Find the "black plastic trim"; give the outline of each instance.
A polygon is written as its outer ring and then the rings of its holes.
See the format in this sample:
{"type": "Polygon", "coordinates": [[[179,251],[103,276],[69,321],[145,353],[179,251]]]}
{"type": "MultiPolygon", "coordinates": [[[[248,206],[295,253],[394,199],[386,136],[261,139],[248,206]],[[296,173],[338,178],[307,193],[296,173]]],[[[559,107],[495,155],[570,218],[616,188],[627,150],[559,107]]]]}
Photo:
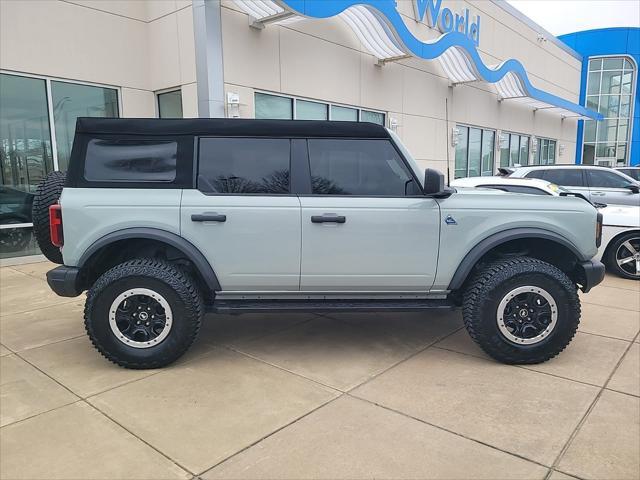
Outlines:
{"type": "Polygon", "coordinates": [[[214,291],[220,291],[221,287],[217,277],[211,265],[203,254],[192,244],[183,238],[173,233],[163,230],[158,229],[141,227],[142,228],[130,228],[116,231],[106,235],[95,242],[85,251],[78,262],[77,267],[81,269],[91,258],[96,253],[103,248],[117,241],[128,239],[145,239],[156,240],[167,244],[181,251],[194,265],[202,277],[209,288],[214,291]]]}
{"type": "Polygon", "coordinates": [[[61,265],[47,272],[46,276],[48,285],[49,285],[53,292],[62,297],[77,297],[83,290],[81,286],[81,269],[76,267],[72,267],[61,265]]]}
{"type": "Polygon", "coordinates": [[[578,267],[581,271],[582,275],[581,274],[582,291],[585,293],[589,292],[592,288],[602,282],[605,276],[605,267],[603,263],[595,260],[588,260],[579,264],[578,267]]]}
{"type": "Polygon", "coordinates": [[[492,249],[506,242],[518,239],[529,238],[537,238],[553,241],[569,249],[576,257],[579,261],[586,261],[588,260],[570,241],[558,234],[547,230],[535,228],[517,228],[496,233],[486,238],[477,244],[464,258],[458,267],[448,287],[449,290],[457,290],[462,286],[472,269],[483,256],[492,249]]]}

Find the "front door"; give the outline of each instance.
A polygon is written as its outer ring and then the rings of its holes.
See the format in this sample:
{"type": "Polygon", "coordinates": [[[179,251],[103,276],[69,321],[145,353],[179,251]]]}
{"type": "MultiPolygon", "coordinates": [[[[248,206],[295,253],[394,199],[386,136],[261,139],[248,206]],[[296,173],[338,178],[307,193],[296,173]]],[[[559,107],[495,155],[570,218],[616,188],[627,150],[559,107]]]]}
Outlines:
{"type": "Polygon", "coordinates": [[[435,200],[422,196],[416,180],[391,142],[386,139],[309,139],[308,146],[312,194],[300,196],[302,211],[302,257],[300,290],[305,291],[340,292],[362,292],[371,291],[396,293],[403,292],[425,293],[432,286],[436,271],[440,219],[439,206],[435,200]]]}
{"type": "Polygon", "coordinates": [[[590,192],[592,202],[608,204],[633,205],[640,206],[640,194],[633,193],[630,189],[626,188],[626,186],[633,183],[614,171],[601,168],[603,169],[587,169],[586,171],[590,192]]]}
{"type": "Polygon", "coordinates": [[[290,140],[262,138],[200,138],[199,150],[197,190],[183,190],[181,209],[181,235],[196,246],[209,260],[224,291],[295,291],[299,290],[301,229],[300,224],[300,203],[296,195],[290,195],[290,140]]]}

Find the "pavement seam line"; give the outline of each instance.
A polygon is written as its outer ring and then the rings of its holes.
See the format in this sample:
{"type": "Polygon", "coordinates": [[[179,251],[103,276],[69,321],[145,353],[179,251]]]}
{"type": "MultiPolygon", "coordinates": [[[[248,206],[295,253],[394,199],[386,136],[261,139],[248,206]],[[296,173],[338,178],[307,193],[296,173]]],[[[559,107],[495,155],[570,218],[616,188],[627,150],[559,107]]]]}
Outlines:
{"type": "Polygon", "coordinates": [[[543,467],[547,469],[551,468],[550,466],[517,453],[506,450],[481,440],[474,438],[440,425],[434,424],[430,422],[401,411],[359,396],[346,393],[346,395],[352,398],[363,401],[370,404],[387,410],[429,426],[446,432],[492,449],[543,467]]]}
{"type": "Polygon", "coordinates": [[[349,394],[342,392],[342,393],[314,408],[300,416],[295,418],[290,422],[276,429],[252,443],[239,450],[198,474],[201,475],[214,469],[261,442],[312,414],[318,410],[349,394]]]}
{"type": "Polygon", "coordinates": [[[0,314],[0,318],[4,317],[11,316],[28,313],[45,309],[48,309],[76,302],[77,300],[70,300],[72,301],[58,302],[54,303],[54,304],[41,307],[37,307],[29,310],[15,312],[5,313],[0,314]]]}
{"type": "MultiPolygon", "coordinates": [[[[582,427],[586,422],[589,416],[595,407],[605,390],[608,390],[607,387],[611,379],[618,369],[628,352],[631,348],[635,340],[640,334],[637,334],[633,341],[629,343],[629,344],[612,370],[607,379],[585,412],[567,440],[565,444],[559,453],[551,466],[552,470],[556,468],[561,460],[568,450],[582,427]]],[[[549,480],[550,474],[545,477],[545,480],[549,480]]],[[[570,475],[574,476],[576,475],[570,474],[570,475]]]]}
{"type": "Polygon", "coordinates": [[[69,403],[66,403],[50,409],[29,416],[4,425],[0,427],[0,431],[6,428],[26,421],[45,414],[76,404],[82,401],[84,399],[79,398],[69,403]]]}

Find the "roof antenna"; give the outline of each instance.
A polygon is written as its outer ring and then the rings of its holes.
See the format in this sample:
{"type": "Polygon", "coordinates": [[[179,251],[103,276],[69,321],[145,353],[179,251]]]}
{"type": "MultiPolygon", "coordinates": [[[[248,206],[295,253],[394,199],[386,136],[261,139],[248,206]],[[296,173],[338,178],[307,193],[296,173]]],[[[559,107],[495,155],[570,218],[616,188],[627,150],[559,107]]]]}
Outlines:
{"type": "Polygon", "coordinates": [[[449,142],[448,138],[449,134],[449,126],[448,103],[448,98],[445,98],[445,117],[446,125],[445,129],[446,151],[447,173],[447,186],[450,187],[450,163],[449,142]]]}

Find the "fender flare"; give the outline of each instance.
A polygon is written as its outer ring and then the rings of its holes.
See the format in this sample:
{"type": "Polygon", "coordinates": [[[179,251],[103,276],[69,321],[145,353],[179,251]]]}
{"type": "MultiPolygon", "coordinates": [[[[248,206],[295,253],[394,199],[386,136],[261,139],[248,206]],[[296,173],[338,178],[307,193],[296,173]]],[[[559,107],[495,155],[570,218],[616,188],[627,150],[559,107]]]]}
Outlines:
{"type": "Polygon", "coordinates": [[[515,228],[496,233],[482,240],[469,251],[459,265],[448,287],[449,290],[456,290],[461,287],[476,264],[487,252],[500,245],[507,242],[518,239],[533,238],[549,240],[569,249],[576,257],[580,261],[590,260],[584,256],[574,244],[561,235],[552,231],[538,228],[515,228]]]}
{"type": "Polygon", "coordinates": [[[137,227],[119,230],[108,234],[95,241],[82,255],[78,262],[77,267],[82,269],[89,260],[101,249],[115,242],[128,239],[147,239],[159,241],[175,248],[184,254],[194,265],[208,287],[213,291],[218,291],[222,290],[217,277],[211,265],[197,247],[183,238],[173,233],[164,230],[153,228],[137,227]]]}

